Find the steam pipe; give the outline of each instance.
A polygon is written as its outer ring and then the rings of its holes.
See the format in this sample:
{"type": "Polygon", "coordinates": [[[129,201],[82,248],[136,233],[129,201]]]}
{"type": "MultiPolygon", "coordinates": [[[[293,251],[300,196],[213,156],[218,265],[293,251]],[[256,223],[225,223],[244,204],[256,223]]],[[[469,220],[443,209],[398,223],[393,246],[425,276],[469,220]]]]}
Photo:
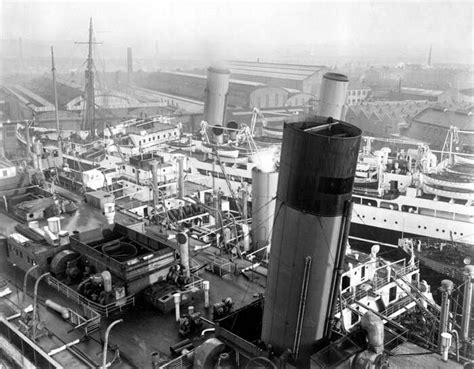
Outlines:
{"type": "Polygon", "coordinates": [[[469,334],[472,320],[474,319],[472,315],[473,291],[474,277],[474,265],[467,265],[465,268],[465,281],[463,305],[462,315],[461,330],[461,337],[464,342],[469,342],[469,334]]]}
{"type": "Polygon", "coordinates": [[[349,234],[353,207],[353,202],[348,200],[345,204],[343,217],[344,219],[343,227],[341,229],[339,245],[338,252],[336,256],[336,267],[334,270],[334,284],[331,289],[332,296],[329,300],[329,304],[328,308],[329,314],[327,317],[325,328],[325,336],[329,337],[331,328],[331,324],[334,318],[336,302],[337,300],[337,291],[339,291],[339,285],[341,277],[344,272],[343,266],[349,234]]]}

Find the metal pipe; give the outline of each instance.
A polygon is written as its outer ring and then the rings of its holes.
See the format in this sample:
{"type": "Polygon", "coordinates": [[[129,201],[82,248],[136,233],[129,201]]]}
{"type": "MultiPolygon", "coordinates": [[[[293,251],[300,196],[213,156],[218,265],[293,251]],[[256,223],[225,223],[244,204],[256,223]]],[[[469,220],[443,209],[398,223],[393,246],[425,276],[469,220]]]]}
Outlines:
{"type": "Polygon", "coordinates": [[[76,344],[80,343],[80,339],[77,339],[73,341],[63,345],[64,346],[61,346],[48,352],[48,356],[51,356],[63,351],[72,346],[76,344]]]}
{"type": "Polygon", "coordinates": [[[450,334],[455,336],[456,352],[456,359],[458,363],[460,359],[460,350],[459,352],[460,342],[459,335],[457,331],[453,329],[449,332],[450,334]]]}
{"type": "Polygon", "coordinates": [[[180,293],[174,293],[173,295],[174,299],[175,309],[175,319],[177,323],[180,319],[180,303],[181,297],[180,293]]]}
{"type": "Polygon", "coordinates": [[[439,349],[442,350],[442,334],[447,333],[449,329],[448,326],[449,322],[450,302],[449,298],[453,290],[454,285],[452,281],[448,280],[442,280],[440,289],[442,294],[441,310],[440,321],[439,335],[438,344],[439,349]]]}
{"type": "Polygon", "coordinates": [[[23,309],[25,308],[24,304],[25,304],[26,295],[27,283],[27,279],[30,273],[40,266],[38,265],[33,265],[32,267],[27,270],[24,277],[23,288],[23,293],[21,307],[23,309]]]}
{"type": "Polygon", "coordinates": [[[183,199],[184,197],[184,164],[183,166],[184,157],[180,156],[178,159],[178,198],[183,199]]]}
{"type": "Polygon", "coordinates": [[[201,337],[205,335],[206,333],[211,332],[215,332],[215,328],[207,328],[209,329],[204,329],[201,333],[201,337]]]}
{"type": "Polygon", "coordinates": [[[335,264],[337,266],[334,270],[334,284],[331,289],[332,296],[328,302],[329,304],[328,309],[329,313],[325,325],[325,336],[329,338],[331,327],[331,322],[333,321],[335,312],[335,308],[337,300],[337,291],[339,291],[339,284],[341,277],[344,272],[343,266],[347,243],[349,235],[350,226],[351,222],[353,205],[352,201],[346,201],[344,209],[343,221],[343,225],[341,229],[340,236],[339,246],[335,264]]]}
{"type": "Polygon", "coordinates": [[[48,299],[45,301],[45,305],[55,311],[61,314],[62,318],[66,320],[68,320],[70,316],[69,310],[65,307],[49,299],[48,299]]]}
{"type": "Polygon", "coordinates": [[[467,265],[465,268],[465,284],[464,289],[462,317],[461,328],[461,337],[464,342],[469,342],[469,334],[471,322],[474,319],[471,312],[472,310],[473,295],[474,275],[474,265],[467,265]]]}
{"type": "Polygon", "coordinates": [[[305,259],[305,264],[301,292],[299,304],[298,314],[296,328],[295,337],[294,341],[293,348],[294,359],[297,360],[298,355],[299,351],[299,348],[303,326],[303,321],[306,303],[308,289],[310,277],[310,272],[312,263],[312,259],[309,255],[305,259]]]}
{"type": "Polygon", "coordinates": [[[206,309],[207,308],[209,307],[209,298],[210,282],[208,281],[203,281],[203,285],[205,301],[204,305],[206,309]]]}
{"type": "Polygon", "coordinates": [[[123,319],[118,319],[110,324],[107,329],[105,335],[105,341],[103,349],[103,356],[102,369],[106,369],[107,365],[106,358],[107,360],[107,354],[108,340],[111,329],[117,324],[123,322],[123,319]]]}
{"type": "Polygon", "coordinates": [[[49,272],[42,274],[36,281],[34,288],[34,292],[33,311],[33,328],[32,337],[34,341],[36,338],[38,319],[37,314],[38,314],[37,309],[37,295],[38,291],[39,283],[43,278],[48,276],[51,274],[49,272]]]}

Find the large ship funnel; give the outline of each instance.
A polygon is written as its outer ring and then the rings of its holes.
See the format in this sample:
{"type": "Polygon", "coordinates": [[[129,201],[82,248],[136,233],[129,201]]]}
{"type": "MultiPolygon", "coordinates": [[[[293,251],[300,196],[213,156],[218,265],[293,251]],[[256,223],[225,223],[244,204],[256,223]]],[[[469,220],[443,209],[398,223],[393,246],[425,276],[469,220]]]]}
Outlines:
{"type": "MultiPolygon", "coordinates": [[[[314,344],[323,342],[329,336],[330,320],[338,283],[337,268],[341,265],[350,223],[350,201],[361,137],[361,129],[344,122],[335,122],[330,118],[313,116],[294,123],[285,123],[284,127],[271,247],[261,337],[266,344],[271,344],[276,356],[290,350],[298,368],[308,368],[314,344]]],[[[323,91],[321,99],[328,99],[323,91]]],[[[329,113],[337,118],[337,114],[329,113]]],[[[327,106],[334,105],[328,102],[327,106]]]]}
{"type": "Polygon", "coordinates": [[[346,75],[330,72],[324,74],[320,91],[319,110],[318,115],[326,117],[331,117],[338,120],[345,118],[345,106],[348,84],[349,81],[346,75]]]}
{"type": "Polygon", "coordinates": [[[225,116],[227,96],[229,87],[230,70],[213,67],[209,67],[207,76],[206,97],[204,109],[204,120],[210,125],[218,125],[222,126],[225,116]]]}

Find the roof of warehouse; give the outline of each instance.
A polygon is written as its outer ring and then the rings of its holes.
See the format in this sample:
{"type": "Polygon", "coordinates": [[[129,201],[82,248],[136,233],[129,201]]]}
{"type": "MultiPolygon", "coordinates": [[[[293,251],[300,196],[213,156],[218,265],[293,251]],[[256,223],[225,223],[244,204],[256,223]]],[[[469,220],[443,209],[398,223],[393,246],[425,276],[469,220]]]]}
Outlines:
{"type": "MultiPolygon", "coordinates": [[[[234,79],[230,78],[229,83],[231,83],[247,85],[255,87],[262,87],[266,85],[262,83],[243,80],[234,79]]],[[[194,77],[202,79],[207,79],[206,75],[195,74],[183,72],[173,71],[164,71],[160,73],[164,73],[173,74],[191,77],[194,77]]]]}
{"type": "Polygon", "coordinates": [[[300,71],[306,71],[315,72],[326,68],[325,66],[315,65],[307,65],[284,63],[263,62],[241,61],[228,61],[228,65],[252,67],[258,67],[272,69],[277,70],[300,71]]]}
{"type": "Polygon", "coordinates": [[[301,75],[289,74],[282,72],[281,73],[277,72],[260,70],[256,70],[238,69],[231,67],[232,74],[241,75],[257,76],[281,79],[304,80],[310,76],[308,75],[301,75]]]}
{"type": "Polygon", "coordinates": [[[452,126],[454,126],[462,130],[472,131],[474,126],[474,116],[468,112],[460,111],[456,111],[440,108],[430,107],[425,109],[412,118],[414,119],[412,120],[427,124],[429,124],[449,128],[452,126]]]}
{"type": "Polygon", "coordinates": [[[228,65],[232,73],[237,74],[256,75],[275,78],[302,80],[307,78],[317,72],[326,68],[323,66],[314,66],[290,64],[274,63],[244,62],[233,61],[228,63],[228,65]]]}

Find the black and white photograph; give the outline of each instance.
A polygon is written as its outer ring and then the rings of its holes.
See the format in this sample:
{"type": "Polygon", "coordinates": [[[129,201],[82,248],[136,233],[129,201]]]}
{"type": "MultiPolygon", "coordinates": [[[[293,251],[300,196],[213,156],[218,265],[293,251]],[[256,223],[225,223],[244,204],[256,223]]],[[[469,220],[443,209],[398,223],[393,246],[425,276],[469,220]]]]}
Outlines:
{"type": "Polygon", "coordinates": [[[474,1],[382,0],[0,0],[0,369],[389,369],[474,369],[474,1]]]}

